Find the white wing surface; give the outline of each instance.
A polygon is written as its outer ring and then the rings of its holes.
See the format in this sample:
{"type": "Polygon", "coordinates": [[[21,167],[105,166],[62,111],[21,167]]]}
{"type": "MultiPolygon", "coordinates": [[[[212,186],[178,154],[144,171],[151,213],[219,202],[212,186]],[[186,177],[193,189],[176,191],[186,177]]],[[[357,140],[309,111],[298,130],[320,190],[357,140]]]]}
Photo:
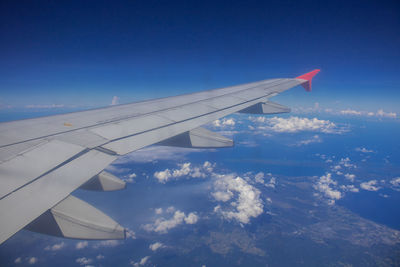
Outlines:
{"type": "Polygon", "coordinates": [[[235,112],[258,114],[269,114],[289,112],[288,108],[269,101],[269,98],[297,85],[303,85],[307,90],[311,90],[311,79],[319,70],[292,79],[273,79],[236,86],[190,94],[60,115],[2,123],[0,125],[0,244],[23,228],[33,231],[63,237],[83,239],[120,239],[125,237],[125,229],[103,213],[89,204],[70,195],[76,189],[107,191],[125,188],[125,183],[109,173],[102,171],[119,156],[153,144],[199,148],[222,147],[233,146],[233,141],[200,127],[203,125],[235,112]]]}

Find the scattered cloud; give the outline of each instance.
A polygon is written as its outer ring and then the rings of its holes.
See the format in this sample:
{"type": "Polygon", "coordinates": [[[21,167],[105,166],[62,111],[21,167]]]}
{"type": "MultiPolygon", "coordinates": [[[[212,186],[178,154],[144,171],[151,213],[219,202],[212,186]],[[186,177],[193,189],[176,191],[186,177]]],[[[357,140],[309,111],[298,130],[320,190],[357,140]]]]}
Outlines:
{"type": "Polygon", "coordinates": [[[162,248],[166,247],[160,242],[157,242],[152,244],[148,247],[153,251],[155,251],[161,248],[162,248]]]}
{"type": "Polygon", "coordinates": [[[225,207],[218,205],[214,208],[214,211],[221,213],[223,217],[229,220],[233,219],[243,224],[249,223],[251,218],[255,218],[263,213],[263,204],[260,195],[260,191],[240,177],[233,174],[223,175],[219,175],[215,174],[215,180],[214,185],[215,191],[211,194],[216,201],[228,202],[237,194],[237,198],[232,201],[225,207]]]}
{"type": "Polygon", "coordinates": [[[320,192],[327,198],[328,198],[328,203],[332,205],[335,203],[335,200],[340,200],[338,199],[342,198],[342,193],[339,191],[331,187],[337,185],[337,182],[332,179],[332,177],[331,173],[326,173],[325,175],[321,176],[314,186],[314,188],[320,192]]]}
{"type": "Polygon", "coordinates": [[[381,188],[377,186],[377,180],[372,180],[370,181],[361,183],[360,186],[363,189],[369,191],[377,191],[381,188]]]}
{"type": "Polygon", "coordinates": [[[258,183],[262,184],[267,187],[274,188],[275,188],[276,182],[276,178],[274,177],[270,177],[273,175],[270,173],[268,173],[267,176],[270,176],[269,182],[265,182],[265,179],[267,179],[264,174],[263,172],[258,172],[254,177],[255,181],[258,183]]]}
{"type": "Polygon", "coordinates": [[[235,126],[236,122],[234,118],[224,118],[222,119],[218,119],[216,120],[212,123],[214,127],[219,127],[223,128],[227,126],[235,126]]]}
{"type": "Polygon", "coordinates": [[[16,264],[18,264],[22,262],[22,261],[21,257],[19,257],[15,259],[14,262],[16,264]]]}
{"type": "Polygon", "coordinates": [[[397,113],[393,112],[386,112],[382,110],[384,109],[380,109],[376,112],[376,116],[379,117],[393,118],[397,118],[397,113]]]}
{"type": "Polygon", "coordinates": [[[364,147],[358,147],[354,150],[356,151],[364,153],[372,153],[375,151],[371,150],[370,150],[364,147]]]}
{"type": "Polygon", "coordinates": [[[155,210],[155,214],[162,214],[163,210],[162,208],[156,208],[155,210]]]}
{"type": "Polygon", "coordinates": [[[93,245],[93,248],[98,249],[96,248],[105,247],[113,247],[117,246],[121,244],[120,241],[116,240],[103,240],[105,241],[100,241],[93,245]]]}
{"type": "Polygon", "coordinates": [[[341,158],[339,162],[339,166],[342,166],[348,168],[357,168],[357,166],[351,162],[350,158],[348,157],[344,158],[341,158]]]}
{"type": "Polygon", "coordinates": [[[185,223],[188,224],[193,224],[197,223],[198,219],[198,216],[194,213],[189,213],[187,217],[184,218],[185,223]]]}
{"type": "Polygon", "coordinates": [[[130,264],[135,267],[141,266],[145,265],[148,261],[150,257],[151,256],[146,256],[144,257],[138,262],[131,261],[130,264]]]}
{"type": "Polygon", "coordinates": [[[64,242],[60,242],[62,243],[55,244],[51,246],[46,246],[45,249],[47,251],[57,251],[62,249],[65,245],[65,243],[64,242]]]}
{"type": "Polygon", "coordinates": [[[77,263],[82,266],[88,265],[92,263],[93,261],[93,259],[84,257],[80,257],[82,258],[78,258],[76,259],[76,263],[77,263]]]}
{"type": "Polygon", "coordinates": [[[111,103],[111,105],[118,105],[120,100],[121,99],[117,96],[113,96],[111,103]]]}
{"type": "Polygon", "coordinates": [[[210,162],[206,161],[202,166],[194,167],[193,167],[191,163],[187,162],[188,163],[179,164],[177,165],[181,168],[169,170],[171,169],[166,169],[163,171],[156,172],[152,175],[161,183],[165,183],[172,179],[177,179],[182,177],[201,178],[205,178],[208,174],[212,172],[215,166],[215,164],[211,164],[210,162]]]}
{"type": "Polygon", "coordinates": [[[132,173],[130,174],[124,177],[127,177],[123,180],[128,183],[133,183],[135,178],[138,176],[134,173],[132,173]]]}
{"type": "Polygon", "coordinates": [[[342,109],[326,108],[321,108],[317,103],[312,107],[301,107],[295,108],[292,110],[296,113],[302,114],[307,113],[326,113],[336,115],[352,116],[356,116],[361,117],[361,116],[368,117],[385,118],[389,118],[396,119],[398,116],[398,114],[394,112],[387,112],[382,109],[383,108],[379,109],[375,112],[372,111],[358,110],[351,108],[342,109]]]}
{"type": "Polygon", "coordinates": [[[155,222],[151,224],[147,224],[142,227],[147,231],[153,231],[159,233],[165,234],[166,233],[171,229],[175,228],[179,225],[186,223],[187,224],[193,224],[197,223],[198,219],[198,217],[196,213],[192,212],[190,213],[186,216],[184,212],[177,210],[176,210],[171,218],[167,219],[163,218],[157,218],[155,222]]]}
{"type": "Polygon", "coordinates": [[[222,192],[224,191],[216,191],[218,192],[214,192],[210,194],[214,197],[215,200],[225,202],[229,201],[233,196],[233,193],[230,191],[222,192]]]}
{"type": "Polygon", "coordinates": [[[317,143],[321,143],[322,141],[322,140],[319,135],[314,135],[314,136],[308,139],[302,140],[296,143],[297,146],[310,145],[308,144],[317,143]]]}
{"type": "Polygon", "coordinates": [[[135,232],[130,229],[126,228],[125,231],[126,235],[126,239],[136,239],[136,235],[135,232]]]}
{"type": "Polygon", "coordinates": [[[37,263],[38,262],[38,258],[34,257],[30,257],[29,259],[28,257],[28,264],[32,265],[37,263]]]}
{"type": "Polygon", "coordinates": [[[361,111],[358,111],[350,109],[345,109],[347,110],[342,110],[341,109],[340,114],[345,115],[354,115],[359,116],[363,114],[361,111]]]}
{"type": "Polygon", "coordinates": [[[353,174],[346,173],[344,176],[346,179],[352,182],[354,182],[354,180],[356,176],[353,174]]]}
{"type": "Polygon", "coordinates": [[[88,242],[86,241],[81,241],[77,243],[75,247],[75,248],[79,250],[79,249],[83,249],[87,247],[88,246],[88,242]]]}
{"type": "Polygon", "coordinates": [[[397,177],[393,179],[389,182],[394,186],[397,187],[400,187],[400,177],[397,177]]]}
{"type": "Polygon", "coordinates": [[[359,189],[357,188],[353,185],[342,185],[341,188],[342,189],[345,191],[349,191],[355,193],[359,192],[359,189]]]}
{"type": "Polygon", "coordinates": [[[96,258],[97,260],[101,260],[105,258],[105,256],[101,254],[97,255],[96,258]]]}
{"type": "MultiPolygon", "coordinates": [[[[321,120],[316,118],[308,119],[310,118],[294,117],[292,116],[288,118],[278,117],[269,118],[263,117],[249,117],[254,122],[261,122],[266,124],[267,128],[265,128],[275,132],[284,133],[293,133],[303,131],[318,132],[336,134],[340,134],[346,131],[346,129],[338,126],[334,123],[328,120],[321,120]]],[[[260,129],[264,129],[259,127],[258,127],[260,129]]]]}

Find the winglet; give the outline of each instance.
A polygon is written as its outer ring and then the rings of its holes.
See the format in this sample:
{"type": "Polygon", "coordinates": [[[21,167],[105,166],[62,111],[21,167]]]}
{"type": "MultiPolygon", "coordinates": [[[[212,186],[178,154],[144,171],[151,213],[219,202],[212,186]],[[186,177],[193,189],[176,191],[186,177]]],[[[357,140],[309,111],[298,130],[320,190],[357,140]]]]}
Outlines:
{"type": "Polygon", "coordinates": [[[301,84],[305,89],[307,91],[311,91],[312,89],[312,79],[319,71],[320,73],[320,69],[316,69],[310,72],[297,77],[295,78],[298,79],[307,80],[301,84]]]}

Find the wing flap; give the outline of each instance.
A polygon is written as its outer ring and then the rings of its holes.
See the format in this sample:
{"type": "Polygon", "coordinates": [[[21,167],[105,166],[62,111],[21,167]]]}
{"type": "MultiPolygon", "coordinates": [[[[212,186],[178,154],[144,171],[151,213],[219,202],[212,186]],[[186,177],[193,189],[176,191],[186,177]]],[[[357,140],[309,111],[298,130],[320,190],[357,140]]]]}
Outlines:
{"type": "Polygon", "coordinates": [[[172,137],[157,144],[168,146],[173,146],[191,148],[212,148],[233,147],[233,141],[223,136],[200,127],[189,131],[172,137]]]}
{"type": "Polygon", "coordinates": [[[40,216],[26,227],[25,229],[36,232],[61,237],[80,239],[93,239],[97,240],[106,239],[125,239],[125,229],[104,213],[85,202],[71,195],[65,199],[51,209],[47,211],[40,216]]]}
{"type": "Polygon", "coordinates": [[[124,189],[126,188],[126,182],[125,182],[108,172],[104,171],[102,171],[102,172],[92,178],[87,182],[80,187],[82,189],[96,191],[114,191],[124,189]]]}

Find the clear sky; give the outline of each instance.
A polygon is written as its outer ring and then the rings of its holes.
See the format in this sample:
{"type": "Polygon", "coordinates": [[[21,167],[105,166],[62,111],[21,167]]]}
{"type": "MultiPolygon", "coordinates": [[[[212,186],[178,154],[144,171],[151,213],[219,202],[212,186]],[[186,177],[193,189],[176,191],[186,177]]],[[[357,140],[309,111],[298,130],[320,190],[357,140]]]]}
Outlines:
{"type": "Polygon", "coordinates": [[[178,94],[277,77],[295,77],[316,68],[322,70],[315,80],[313,93],[309,94],[298,88],[280,99],[284,102],[294,104],[298,101],[305,105],[318,102],[324,105],[369,110],[382,109],[399,112],[400,86],[399,78],[400,62],[400,5],[397,1],[159,1],[0,1],[0,106],[3,110],[8,106],[20,108],[29,105],[49,105],[56,104],[86,106],[109,105],[113,96],[119,96],[121,103],[150,98],[178,94]]]}

